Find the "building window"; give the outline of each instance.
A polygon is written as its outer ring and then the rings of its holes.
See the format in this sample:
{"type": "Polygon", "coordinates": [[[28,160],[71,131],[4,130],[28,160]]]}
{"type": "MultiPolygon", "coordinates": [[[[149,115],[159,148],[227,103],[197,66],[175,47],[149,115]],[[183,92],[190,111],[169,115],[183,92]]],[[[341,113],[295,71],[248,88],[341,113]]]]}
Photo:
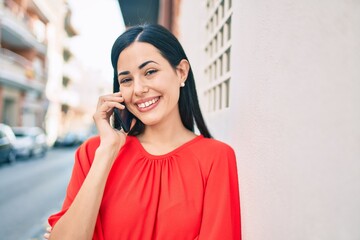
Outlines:
{"type": "Polygon", "coordinates": [[[215,112],[229,107],[229,88],[231,81],[231,66],[230,62],[231,56],[231,29],[232,7],[232,0],[206,0],[206,8],[207,12],[206,25],[206,36],[207,36],[204,50],[208,60],[205,65],[204,71],[207,82],[206,84],[205,95],[207,105],[205,109],[209,112],[215,112]]]}

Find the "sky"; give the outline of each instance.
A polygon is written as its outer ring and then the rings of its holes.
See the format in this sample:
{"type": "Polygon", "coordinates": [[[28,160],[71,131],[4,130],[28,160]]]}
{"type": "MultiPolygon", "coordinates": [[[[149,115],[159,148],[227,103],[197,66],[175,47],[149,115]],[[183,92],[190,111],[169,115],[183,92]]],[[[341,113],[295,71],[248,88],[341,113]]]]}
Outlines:
{"type": "Polygon", "coordinates": [[[110,58],[111,47],[115,40],[125,29],[119,5],[117,0],[103,0],[99,1],[91,0],[68,0],[68,2],[72,11],[72,24],[79,34],[78,36],[74,37],[70,40],[70,49],[76,57],[83,65],[85,69],[91,69],[91,71],[100,71],[104,81],[112,81],[113,75],[110,58]]]}

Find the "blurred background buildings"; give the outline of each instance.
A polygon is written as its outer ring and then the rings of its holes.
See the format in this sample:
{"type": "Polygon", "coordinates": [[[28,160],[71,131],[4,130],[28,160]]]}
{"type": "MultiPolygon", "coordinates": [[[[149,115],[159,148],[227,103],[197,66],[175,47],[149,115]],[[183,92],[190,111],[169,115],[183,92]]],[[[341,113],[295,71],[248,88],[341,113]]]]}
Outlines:
{"type": "Polygon", "coordinates": [[[71,24],[71,11],[62,0],[54,1],[12,0],[0,0],[1,18],[0,17],[1,38],[0,101],[0,118],[1,122],[11,126],[36,126],[47,130],[49,141],[53,142],[62,130],[62,124],[65,120],[65,115],[74,101],[75,95],[67,94],[66,90],[71,81],[63,72],[63,68],[71,57],[71,53],[66,47],[66,40],[76,35],[76,31],[71,24]]]}
{"type": "MultiPolygon", "coordinates": [[[[127,27],[141,23],[159,23],[171,30],[179,39],[189,57],[196,79],[201,106],[210,129],[215,137],[230,144],[237,153],[240,184],[243,231],[243,239],[261,240],[266,239],[360,239],[360,207],[360,124],[360,4],[356,1],[294,1],[176,0],[118,0],[119,13],[122,17],[121,23],[127,27]]],[[[0,84],[0,122],[13,126],[29,125],[42,127],[47,130],[49,142],[54,142],[57,137],[71,131],[88,128],[92,122],[91,116],[95,108],[97,96],[105,92],[111,92],[111,81],[97,81],[102,77],[100,73],[87,69],[72,52],[69,42],[79,33],[72,25],[71,17],[72,9],[62,0],[0,0],[1,55],[0,84]]],[[[98,18],[104,15],[100,6],[111,0],[98,3],[98,18]]],[[[94,49],[106,46],[109,50],[114,37],[109,44],[98,44],[94,49]]],[[[112,31],[121,33],[121,26],[112,31]]]]}
{"type": "MultiPolygon", "coordinates": [[[[1,83],[0,94],[1,101],[0,110],[0,116],[1,122],[11,125],[20,125],[27,124],[31,125],[42,126],[48,103],[48,99],[45,95],[45,90],[48,79],[50,64],[48,56],[48,50],[49,44],[48,40],[47,29],[52,26],[57,29],[65,29],[62,20],[63,16],[57,11],[47,13],[32,1],[23,1],[7,0],[1,2],[1,62],[0,79],[1,83]],[[55,25],[60,21],[61,25],[55,25]],[[52,15],[50,19],[48,15],[52,15]]],[[[57,31],[58,37],[64,37],[57,31]]]]}
{"type": "Polygon", "coordinates": [[[97,96],[106,88],[106,83],[97,80],[102,78],[96,69],[87,69],[72,51],[71,46],[71,39],[77,36],[78,32],[72,24],[72,11],[67,1],[61,0],[48,1],[42,0],[0,0],[0,34],[1,38],[0,79],[0,122],[12,127],[19,126],[31,127],[36,126],[46,130],[49,145],[53,145],[57,138],[65,136],[70,132],[85,136],[92,130],[92,114],[95,108],[97,96]],[[83,83],[85,78],[88,83],[83,83]]]}

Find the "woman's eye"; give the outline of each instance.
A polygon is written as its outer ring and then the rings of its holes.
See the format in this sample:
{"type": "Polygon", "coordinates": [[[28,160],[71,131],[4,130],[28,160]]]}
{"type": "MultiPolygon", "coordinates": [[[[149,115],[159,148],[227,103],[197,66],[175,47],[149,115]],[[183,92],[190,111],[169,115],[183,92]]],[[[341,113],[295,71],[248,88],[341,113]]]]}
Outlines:
{"type": "Polygon", "coordinates": [[[149,70],[148,70],[145,75],[147,76],[153,74],[157,72],[157,70],[153,69],[149,70]]]}
{"type": "Polygon", "coordinates": [[[123,78],[125,79],[121,79],[119,82],[120,84],[124,84],[130,82],[131,80],[131,78],[123,78]]]}

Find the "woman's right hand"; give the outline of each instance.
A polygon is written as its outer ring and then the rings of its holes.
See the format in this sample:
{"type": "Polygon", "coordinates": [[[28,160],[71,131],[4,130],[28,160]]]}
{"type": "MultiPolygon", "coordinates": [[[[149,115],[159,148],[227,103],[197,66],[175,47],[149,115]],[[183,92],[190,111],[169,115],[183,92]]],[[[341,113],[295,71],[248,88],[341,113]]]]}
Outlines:
{"type": "MultiPolygon", "coordinates": [[[[110,125],[110,118],[113,113],[113,108],[119,108],[117,109],[122,110],[126,107],[120,103],[124,102],[121,92],[117,92],[112,94],[101,96],[99,98],[96,111],[93,117],[100,136],[100,147],[113,149],[116,154],[124,144],[126,139],[127,134],[122,130],[118,130],[114,128],[110,125]]],[[[134,125],[134,119],[132,125],[134,125]]]]}

